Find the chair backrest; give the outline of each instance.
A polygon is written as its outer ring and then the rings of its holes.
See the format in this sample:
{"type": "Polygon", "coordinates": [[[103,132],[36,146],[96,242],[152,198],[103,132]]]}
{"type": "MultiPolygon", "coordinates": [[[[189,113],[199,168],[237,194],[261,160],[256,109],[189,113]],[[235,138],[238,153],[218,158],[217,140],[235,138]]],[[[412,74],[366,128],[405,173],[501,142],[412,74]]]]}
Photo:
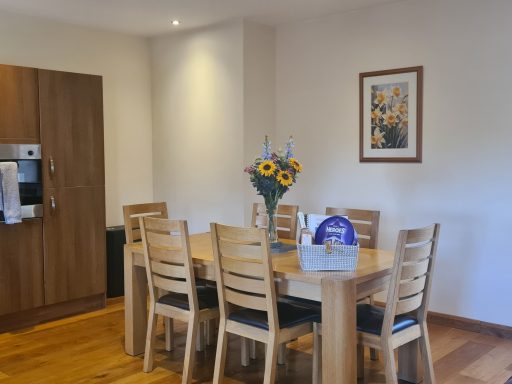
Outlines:
{"type": "Polygon", "coordinates": [[[340,208],[326,207],[326,215],[334,215],[347,216],[353,225],[358,235],[359,243],[361,247],[375,249],[377,246],[379,225],[380,211],[354,209],[340,208]]]}
{"type": "MultiPolygon", "coordinates": [[[[297,232],[297,214],[299,209],[299,205],[292,205],[280,204],[277,208],[277,222],[278,236],[279,238],[296,240],[297,232]]],[[[264,203],[254,203],[253,208],[251,226],[259,228],[268,228],[268,217],[264,203]]]]}
{"type": "Polygon", "coordinates": [[[149,203],[129,205],[123,206],[124,224],[125,228],[126,242],[129,244],[141,241],[141,236],[139,224],[139,217],[149,216],[167,219],[168,217],[167,204],[164,202],[157,202],[155,203],[149,203]]]}
{"type": "Polygon", "coordinates": [[[174,293],[188,294],[190,310],[198,310],[198,305],[192,260],[191,256],[187,222],[183,220],[172,220],[149,217],[139,217],[147,277],[151,301],[155,302],[158,289],[174,293]]]}
{"type": "Polygon", "coordinates": [[[431,286],[433,270],[437,249],[440,228],[440,224],[434,224],[424,228],[400,231],[399,233],[395,255],[394,265],[389,288],[382,332],[391,335],[395,315],[412,314],[421,322],[426,321],[426,317],[431,286]]]}
{"type": "Polygon", "coordinates": [[[211,231],[217,287],[219,294],[219,306],[221,318],[228,317],[232,309],[230,305],[267,312],[270,332],[279,328],[278,321],[275,287],[267,230],[260,228],[240,228],[211,223],[211,231]]]}

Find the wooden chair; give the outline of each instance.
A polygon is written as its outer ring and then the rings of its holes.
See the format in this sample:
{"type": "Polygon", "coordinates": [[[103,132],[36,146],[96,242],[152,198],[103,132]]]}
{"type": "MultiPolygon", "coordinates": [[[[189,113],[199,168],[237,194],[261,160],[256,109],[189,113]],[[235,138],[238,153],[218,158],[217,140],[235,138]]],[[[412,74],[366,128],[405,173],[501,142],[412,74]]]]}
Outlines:
{"type": "Polygon", "coordinates": [[[148,216],[166,219],[168,218],[167,204],[164,202],[158,202],[154,203],[148,203],[129,205],[123,206],[124,221],[126,240],[127,244],[130,244],[141,241],[141,235],[139,225],[139,217],[143,217],[148,216]]]}
{"type": "MultiPolygon", "coordinates": [[[[325,211],[326,215],[332,215],[347,216],[353,225],[358,235],[358,240],[361,247],[373,249],[377,248],[378,235],[380,216],[380,211],[344,208],[339,208],[327,207],[325,211]]],[[[370,351],[371,360],[377,360],[378,356],[375,349],[371,348],[370,351]]],[[[367,299],[372,306],[374,302],[373,295],[370,295],[367,299]]]]}
{"type": "MultiPolygon", "coordinates": [[[[142,241],[139,223],[139,217],[154,217],[166,219],[168,218],[167,202],[155,202],[153,203],[143,203],[123,206],[123,210],[125,233],[126,243],[130,244],[142,241]]],[[[168,318],[164,318],[164,324],[166,345],[165,346],[166,351],[172,351],[174,347],[173,344],[174,341],[173,336],[173,328],[172,319],[168,318]]]]}
{"type": "Polygon", "coordinates": [[[377,246],[379,225],[380,215],[380,211],[355,209],[339,208],[327,207],[325,211],[326,215],[332,215],[347,216],[353,225],[358,235],[359,243],[361,247],[375,249],[377,246]]]}
{"type": "MultiPolygon", "coordinates": [[[[398,384],[395,361],[394,349],[417,340],[419,343],[425,378],[424,382],[428,384],[435,383],[435,378],[426,321],[433,272],[439,236],[440,224],[434,224],[425,228],[400,231],[396,247],[395,258],[385,309],[367,304],[358,304],[357,309],[358,369],[358,377],[362,379],[364,372],[364,346],[381,350],[384,356],[386,383],[398,384]]],[[[315,342],[320,345],[321,324],[315,324],[315,342]]],[[[314,351],[319,360],[320,346],[314,351]]]]}
{"type": "Polygon", "coordinates": [[[219,314],[217,293],[215,288],[205,286],[196,287],[194,272],[190,249],[187,222],[147,217],[140,217],[140,225],[150,297],[149,314],[143,370],[148,373],[153,369],[153,348],[155,337],[157,314],[189,323],[188,328],[185,352],[182,383],[188,383],[192,381],[195,353],[194,347],[200,323],[206,321],[218,318],[219,314]],[[161,295],[162,290],[168,292],[161,295]]]}
{"type": "MultiPolygon", "coordinates": [[[[295,240],[297,235],[297,214],[299,209],[299,205],[290,205],[280,204],[277,208],[277,218],[278,238],[295,240]]],[[[254,203],[253,208],[251,226],[259,228],[268,228],[268,216],[266,212],[266,208],[264,203],[254,203]]]]}
{"type": "Polygon", "coordinates": [[[219,296],[220,321],[213,383],[219,383],[223,381],[227,344],[227,332],[266,343],[266,354],[264,384],[275,383],[278,345],[312,332],[312,322],[320,320],[320,314],[314,310],[285,303],[277,302],[273,270],[267,231],[260,228],[238,228],[212,223],[211,228],[215,271],[219,296]]]}
{"type": "MultiPolygon", "coordinates": [[[[299,205],[292,205],[280,204],[277,208],[277,216],[278,238],[295,240],[297,236],[297,214],[299,209],[299,205]]],[[[266,211],[266,207],[264,203],[254,203],[253,206],[251,226],[259,228],[268,228],[268,216],[266,211]]],[[[256,359],[256,342],[253,340],[246,340],[242,337],[242,345],[241,349],[242,361],[242,366],[249,366],[249,358],[256,359]]],[[[286,352],[285,345],[281,345],[279,349],[278,364],[285,364],[285,354],[286,352]]]]}

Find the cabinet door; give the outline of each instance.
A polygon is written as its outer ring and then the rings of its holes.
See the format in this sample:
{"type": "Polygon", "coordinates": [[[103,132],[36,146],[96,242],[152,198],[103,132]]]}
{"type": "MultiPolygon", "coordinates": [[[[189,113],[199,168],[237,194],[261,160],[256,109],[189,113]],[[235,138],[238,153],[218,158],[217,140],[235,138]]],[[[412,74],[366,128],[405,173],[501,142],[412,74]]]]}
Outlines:
{"type": "Polygon", "coordinates": [[[42,219],[33,219],[25,220],[21,224],[7,225],[0,222],[0,315],[12,313],[44,305],[43,262],[42,219]]]}
{"type": "Polygon", "coordinates": [[[4,65],[0,65],[0,143],[40,143],[39,132],[38,87],[37,74],[37,70],[33,68],[20,67],[4,65]]]}
{"type": "Polygon", "coordinates": [[[44,190],[44,208],[45,280],[45,304],[51,304],[89,296],[105,292],[106,284],[105,196],[104,186],[76,187],[49,189],[44,190]]]}
{"type": "Polygon", "coordinates": [[[102,78],[98,76],[46,70],[39,70],[39,93],[41,138],[43,161],[43,179],[45,187],[64,187],[104,185],[103,109],[102,92],[102,78]]]}

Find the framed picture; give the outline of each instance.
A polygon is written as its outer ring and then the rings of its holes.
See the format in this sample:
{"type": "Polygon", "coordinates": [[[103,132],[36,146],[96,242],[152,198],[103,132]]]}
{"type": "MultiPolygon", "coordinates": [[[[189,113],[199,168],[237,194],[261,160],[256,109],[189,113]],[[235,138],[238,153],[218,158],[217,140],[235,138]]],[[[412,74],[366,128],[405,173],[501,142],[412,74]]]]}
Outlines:
{"type": "Polygon", "coordinates": [[[423,66],[361,73],[359,77],[360,91],[360,162],[422,162],[422,102],[423,80],[423,66]]]}

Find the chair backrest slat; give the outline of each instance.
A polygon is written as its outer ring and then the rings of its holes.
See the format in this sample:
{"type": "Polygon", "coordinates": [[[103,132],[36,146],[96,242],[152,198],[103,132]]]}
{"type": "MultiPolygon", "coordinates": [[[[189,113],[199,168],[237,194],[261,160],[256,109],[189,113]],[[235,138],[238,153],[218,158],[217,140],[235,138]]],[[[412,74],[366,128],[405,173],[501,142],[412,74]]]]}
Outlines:
{"type": "Polygon", "coordinates": [[[217,279],[217,287],[219,294],[219,306],[221,317],[228,317],[234,306],[268,312],[269,329],[273,330],[278,327],[275,287],[267,231],[260,228],[243,228],[233,227],[212,223],[211,230],[214,255],[215,272],[217,279]]]}
{"type": "Polygon", "coordinates": [[[264,278],[265,273],[264,268],[262,263],[250,262],[239,260],[234,259],[227,257],[223,257],[222,263],[223,270],[230,272],[239,274],[247,276],[254,278],[264,278]]]}
{"type": "Polygon", "coordinates": [[[347,216],[353,225],[358,235],[359,243],[361,247],[374,249],[377,247],[380,216],[380,211],[344,208],[327,207],[325,211],[326,215],[332,215],[347,216]]]}
{"type": "Polygon", "coordinates": [[[397,301],[397,303],[395,315],[399,315],[413,311],[419,308],[422,304],[423,292],[419,293],[406,299],[401,299],[397,301]]]}
{"type": "Polygon", "coordinates": [[[428,227],[417,229],[400,231],[398,238],[394,262],[383,325],[382,336],[391,336],[395,315],[410,314],[417,317],[418,321],[426,321],[426,316],[431,286],[433,268],[436,256],[440,225],[434,224],[428,227]]]}
{"type": "Polygon", "coordinates": [[[425,259],[418,262],[410,264],[403,264],[402,271],[400,276],[402,281],[403,280],[413,279],[423,275],[427,272],[429,264],[429,259],[425,259]]]}
{"type": "Polygon", "coordinates": [[[187,294],[189,299],[189,307],[191,311],[199,311],[194,274],[189,241],[187,223],[182,220],[172,220],[150,217],[139,217],[146,269],[150,295],[150,300],[154,303],[157,299],[159,292],[157,288],[173,293],[187,294]]]}
{"type": "Polygon", "coordinates": [[[417,261],[428,258],[429,257],[431,253],[432,244],[430,241],[427,245],[427,243],[421,246],[417,247],[406,248],[404,258],[404,262],[417,261]]]}
{"type": "Polygon", "coordinates": [[[139,217],[149,216],[151,217],[168,218],[167,204],[164,202],[157,202],[155,203],[149,203],[129,205],[123,206],[123,211],[125,230],[126,242],[129,244],[136,242],[141,241],[141,233],[139,225],[139,217]]]}
{"type": "Polygon", "coordinates": [[[149,250],[151,255],[152,260],[157,260],[168,263],[173,264],[179,264],[177,265],[183,264],[183,257],[184,257],[182,249],[177,249],[165,248],[153,246],[149,246],[149,250]]]}
{"type": "Polygon", "coordinates": [[[260,247],[256,247],[252,245],[248,244],[236,243],[224,241],[221,238],[220,244],[222,251],[224,257],[230,257],[235,259],[239,259],[237,255],[243,254],[245,258],[257,260],[261,261],[262,256],[260,247]]]}
{"type": "Polygon", "coordinates": [[[182,281],[171,279],[165,278],[158,274],[153,274],[152,279],[153,277],[153,285],[158,288],[171,292],[184,294],[188,294],[189,290],[188,286],[186,281],[182,281]]]}
{"type": "Polygon", "coordinates": [[[178,265],[168,264],[152,260],[151,259],[151,264],[153,273],[176,279],[186,279],[187,275],[183,266],[184,265],[178,265]]]}
{"type": "MultiPolygon", "coordinates": [[[[279,238],[296,240],[297,231],[297,214],[299,209],[298,205],[291,205],[281,204],[277,206],[276,220],[277,230],[279,238]]],[[[261,203],[254,203],[252,217],[251,226],[259,228],[268,228],[268,216],[266,212],[265,204],[261,203]]]]}
{"type": "Polygon", "coordinates": [[[264,281],[259,279],[247,278],[245,276],[237,275],[231,273],[223,272],[223,277],[225,286],[234,289],[241,291],[251,292],[255,294],[263,295],[266,293],[264,281]]]}
{"type": "Polygon", "coordinates": [[[426,276],[422,276],[412,280],[402,281],[400,284],[398,298],[403,298],[411,296],[423,291],[425,284],[426,276]]]}
{"type": "Polygon", "coordinates": [[[179,248],[181,245],[181,239],[177,236],[170,236],[166,234],[159,232],[151,232],[147,231],[147,238],[150,245],[153,246],[165,248],[165,247],[170,248],[179,248]]]}
{"type": "Polygon", "coordinates": [[[264,311],[268,311],[267,301],[265,297],[253,296],[249,295],[226,288],[224,292],[226,302],[228,302],[241,307],[257,310],[264,311]]]}

